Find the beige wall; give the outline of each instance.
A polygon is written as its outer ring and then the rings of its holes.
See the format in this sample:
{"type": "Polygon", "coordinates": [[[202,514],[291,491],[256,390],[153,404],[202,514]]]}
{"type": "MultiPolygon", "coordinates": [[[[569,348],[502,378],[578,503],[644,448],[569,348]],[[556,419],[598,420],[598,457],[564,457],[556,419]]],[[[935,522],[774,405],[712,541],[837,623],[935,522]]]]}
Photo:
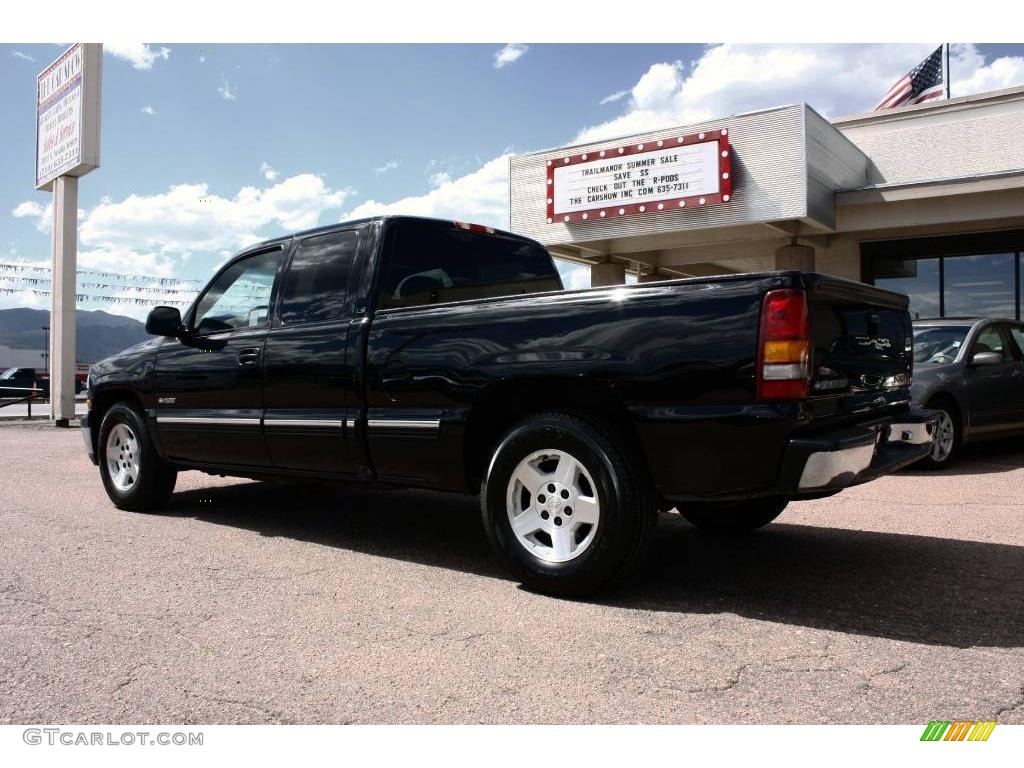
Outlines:
{"type": "Polygon", "coordinates": [[[1024,88],[1016,88],[911,107],[834,120],[832,124],[870,158],[869,183],[885,184],[979,175],[1024,168],[1024,88]]]}

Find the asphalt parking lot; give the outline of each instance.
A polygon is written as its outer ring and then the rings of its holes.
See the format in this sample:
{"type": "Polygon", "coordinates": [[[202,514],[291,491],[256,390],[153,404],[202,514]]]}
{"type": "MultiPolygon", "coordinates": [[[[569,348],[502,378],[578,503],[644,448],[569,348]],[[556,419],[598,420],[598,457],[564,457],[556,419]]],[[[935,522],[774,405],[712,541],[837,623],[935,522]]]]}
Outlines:
{"type": "Polygon", "coordinates": [[[76,430],[8,423],[0,425],[0,723],[265,723],[269,722],[398,723],[923,723],[940,717],[1024,723],[1024,449],[1020,441],[978,449],[944,474],[907,471],[823,500],[792,505],[778,522],[740,542],[704,535],[674,515],[665,517],[643,579],[603,598],[575,603],[531,594],[508,579],[493,560],[480,526],[475,500],[421,492],[383,492],[251,482],[184,473],[166,515],[118,512],[108,501],[76,430]]]}

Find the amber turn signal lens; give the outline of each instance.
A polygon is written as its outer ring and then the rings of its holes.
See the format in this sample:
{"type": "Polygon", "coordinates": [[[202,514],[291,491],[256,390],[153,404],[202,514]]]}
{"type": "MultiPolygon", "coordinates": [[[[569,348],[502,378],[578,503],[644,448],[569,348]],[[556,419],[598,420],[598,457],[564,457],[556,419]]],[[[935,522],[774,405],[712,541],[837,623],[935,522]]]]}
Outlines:
{"type": "Polygon", "coordinates": [[[805,340],[784,340],[782,341],[765,341],[763,352],[763,363],[767,364],[786,363],[799,363],[806,362],[809,356],[809,343],[805,340]]]}

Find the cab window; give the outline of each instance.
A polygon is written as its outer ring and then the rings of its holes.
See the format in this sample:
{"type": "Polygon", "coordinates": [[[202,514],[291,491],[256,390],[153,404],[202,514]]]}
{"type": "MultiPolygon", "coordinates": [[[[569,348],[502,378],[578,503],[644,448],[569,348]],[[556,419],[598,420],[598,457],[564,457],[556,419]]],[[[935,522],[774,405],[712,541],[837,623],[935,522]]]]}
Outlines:
{"type": "Polygon", "coordinates": [[[281,254],[280,248],[245,258],[235,263],[219,275],[209,287],[197,305],[192,324],[194,331],[201,335],[265,325],[268,321],[271,296],[281,254]]]}
{"type": "Polygon", "coordinates": [[[358,243],[358,232],[347,230],[306,238],[298,244],[282,285],[282,296],[280,308],[281,324],[335,320],[343,316],[349,278],[358,243]]]}
{"type": "Polygon", "coordinates": [[[385,266],[380,306],[385,308],[420,306],[427,304],[562,290],[562,283],[551,257],[545,249],[532,242],[499,234],[479,233],[437,223],[412,220],[398,224],[396,240],[385,266]]]}

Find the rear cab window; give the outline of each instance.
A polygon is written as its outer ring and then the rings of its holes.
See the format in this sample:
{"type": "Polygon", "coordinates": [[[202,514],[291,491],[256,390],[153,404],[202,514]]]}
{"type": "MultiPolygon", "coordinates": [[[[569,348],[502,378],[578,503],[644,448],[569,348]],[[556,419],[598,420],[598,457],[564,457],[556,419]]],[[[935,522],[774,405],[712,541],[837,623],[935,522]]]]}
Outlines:
{"type": "Polygon", "coordinates": [[[378,306],[382,308],[411,307],[450,302],[562,290],[561,279],[548,252],[536,243],[502,234],[465,230],[452,223],[409,220],[396,221],[393,244],[385,259],[378,306]]]}

